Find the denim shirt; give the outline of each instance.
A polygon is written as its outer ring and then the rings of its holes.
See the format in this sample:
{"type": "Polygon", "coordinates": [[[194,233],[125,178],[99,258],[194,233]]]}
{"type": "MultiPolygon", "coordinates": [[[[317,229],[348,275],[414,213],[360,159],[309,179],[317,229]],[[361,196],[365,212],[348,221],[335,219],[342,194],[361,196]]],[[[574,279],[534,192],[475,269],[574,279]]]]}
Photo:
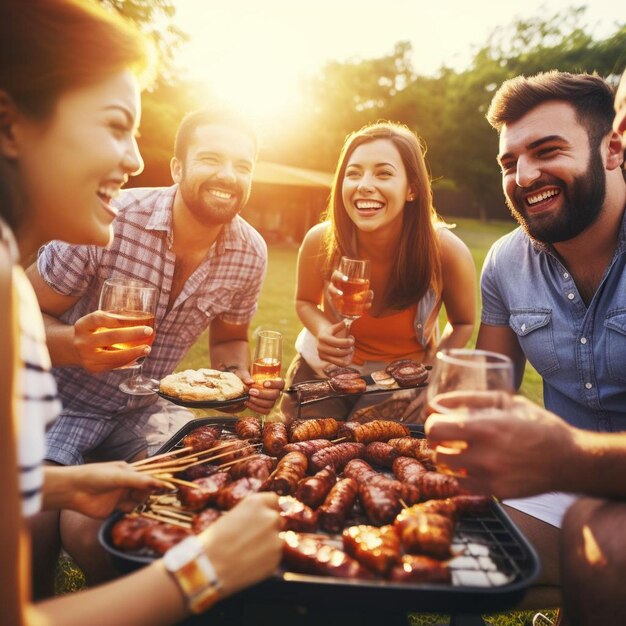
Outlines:
{"type": "Polygon", "coordinates": [[[492,247],[486,259],[481,278],[481,290],[483,303],[482,322],[487,325],[508,326],[515,332],[527,359],[543,378],[545,408],[554,412],[574,426],[595,431],[626,431],[626,240],[626,222],[623,218],[615,253],[589,306],[584,302],[571,275],[549,247],[534,242],[519,228],[498,240],[492,247]]]}

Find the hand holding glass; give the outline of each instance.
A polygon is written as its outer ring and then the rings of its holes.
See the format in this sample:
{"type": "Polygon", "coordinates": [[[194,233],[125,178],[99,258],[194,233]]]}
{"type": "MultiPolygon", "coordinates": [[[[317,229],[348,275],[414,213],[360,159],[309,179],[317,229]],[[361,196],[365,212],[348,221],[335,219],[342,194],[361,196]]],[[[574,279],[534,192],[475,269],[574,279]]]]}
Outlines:
{"type": "MultiPolygon", "coordinates": [[[[149,326],[154,329],[155,323],[155,316],[158,298],[158,290],[154,287],[136,280],[128,279],[109,279],[104,282],[100,296],[99,308],[109,316],[114,319],[116,328],[125,327],[149,326]]],[[[120,390],[132,395],[147,395],[153,393],[156,382],[141,375],[141,367],[145,357],[141,357],[131,364],[118,369],[132,368],[133,372],[130,378],[119,385],[120,390]]],[[[135,347],[143,344],[152,345],[155,335],[154,330],[151,335],[132,341],[112,344],[108,349],[121,350],[135,347]]]]}
{"type": "Polygon", "coordinates": [[[265,381],[280,378],[281,372],[282,346],[282,336],[280,332],[268,330],[263,330],[258,332],[257,336],[254,356],[251,373],[256,383],[261,384],[265,381]]]}
{"type": "Polygon", "coordinates": [[[351,259],[343,256],[338,267],[332,274],[331,281],[338,293],[333,298],[333,303],[338,313],[343,317],[348,332],[353,321],[363,315],[368,300],[370,268],[368,260],[351,259]]]}
{"type": "MultiPolygon", "coordinates": [[[[506,356],[498,353],[482,350],[452,349],[438,352],[435,359],[427,390],[428,414],[436,413],[467,412],[474,410],[493,408],[504,409],[511,405],[513,392],[513,362],[506,356]]],[[[454,450],[465,450],[466,442],[454,441],[438,447],[450,453],[454,450]]],[[[446,472],[446,467],[439,467],[440,471],[446,472]]]]}

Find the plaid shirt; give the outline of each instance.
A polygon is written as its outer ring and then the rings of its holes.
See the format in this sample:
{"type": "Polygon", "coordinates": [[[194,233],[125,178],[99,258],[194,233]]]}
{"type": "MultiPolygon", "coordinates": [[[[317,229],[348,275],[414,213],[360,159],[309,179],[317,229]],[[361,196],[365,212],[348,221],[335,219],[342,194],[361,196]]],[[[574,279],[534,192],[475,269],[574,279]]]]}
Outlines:
{"type": "MultiPolygon", "coordinates": [[[[255,312],[267,265],[267,249],[264,240],[247,222],[238,216],[224,227],[203,261],[187,281],[172,308],[167,312],[176,258],[172,248],[172,208],[177,186],[167,188],[140,188],[125,191],[116,202],[119,213],[113,224],[115,238],[108,248],[70,245],[55,241],[42,248],[38,261],[39,272],[47,284],[58,293],[80,299],[59,318],[68,325],[98,308],[100,290],[104,281],[113,277],[138,279],[157,287],[160,293],[155,322],[156,332],[151,352],[143,364],[142,373],[157,380],[172,372],[189,348],[216,317],[233,324],[245,324],[250,322],[255,312]]],[[[118,390],[118,384],[130,375],[128,370],[116,370],[94,375],[78,367],[63,367],[53,369],[64,408],[63,415],[86,417],[85,429],[93,418],[108,420],[133,412],[133,420],[138,419],[143,406],[148,413],[157,396],[130,396],[118,390]]]]}

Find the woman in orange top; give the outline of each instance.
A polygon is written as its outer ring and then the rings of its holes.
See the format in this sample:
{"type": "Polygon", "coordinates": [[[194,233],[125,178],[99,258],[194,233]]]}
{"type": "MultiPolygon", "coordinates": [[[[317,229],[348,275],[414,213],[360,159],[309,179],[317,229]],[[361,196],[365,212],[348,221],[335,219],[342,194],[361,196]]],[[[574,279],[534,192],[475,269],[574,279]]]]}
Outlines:
{"type": "MultiPolygon", "coordinates": [[[[298,353],[287,374],[287,384],[324,376],[323,368],[329,364],[358,367],[365,375],[398,358],[409,358],[428,363],[438,348],[463,347],[471,336],[475,321],[476,272],[472,257],[466,245],[445,226],[433,209],[431,188],[422,147],[416,135],[405,126],[389,122],[380,122],[365,127],[348,137],[340,155],[325,221],[312,228],[306,235],[299,252],[296,309],[304,327],[296,343],[298,353]],[[370,260],[370,288],[374,294],[369,311],[353,322],[349,333],[329,299],[329,279],[341,256],[370,260]],[[441,338],[438,331],[438,314],[443,303],[449,322],[441,338]]],[[[305,414],[347,416],[354,404],[336,400],[312,405],[305,414]]],[[[294,417],[294,402],[286,397],[280,407],[287,418],[294,417]]]]}

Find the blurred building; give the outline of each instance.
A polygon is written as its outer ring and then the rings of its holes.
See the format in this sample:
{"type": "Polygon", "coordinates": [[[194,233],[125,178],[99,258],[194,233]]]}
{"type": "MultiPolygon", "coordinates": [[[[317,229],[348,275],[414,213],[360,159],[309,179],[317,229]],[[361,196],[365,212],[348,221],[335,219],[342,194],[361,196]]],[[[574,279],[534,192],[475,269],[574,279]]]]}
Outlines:
{"type": "Polygon", "coordinates": [[[258,161],[255,167],[251,197],[241,215],[258,230],[269,244],[280,242],[299,243],[309,229],[318,222],[327,205],[333,174],[322,171],[299,168],[266,161],[258,161]]]}

